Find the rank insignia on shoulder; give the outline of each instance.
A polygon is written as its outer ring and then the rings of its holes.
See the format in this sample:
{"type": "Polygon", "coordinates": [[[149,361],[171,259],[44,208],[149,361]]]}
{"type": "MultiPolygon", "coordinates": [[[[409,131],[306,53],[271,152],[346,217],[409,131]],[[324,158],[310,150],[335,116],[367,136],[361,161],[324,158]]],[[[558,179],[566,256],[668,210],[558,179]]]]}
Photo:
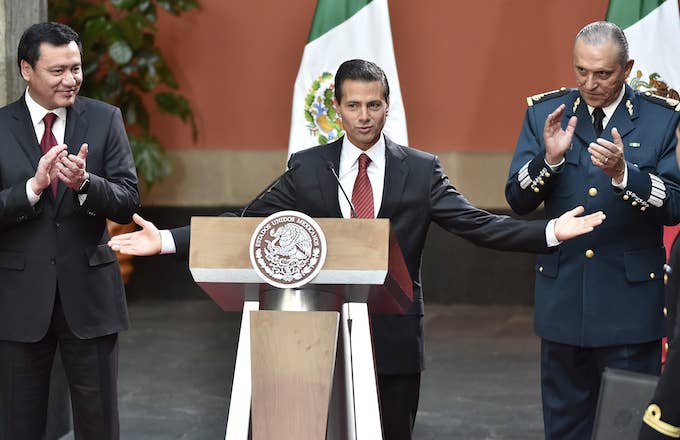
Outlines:
{"type": "Polygon", "coordinates": [[[649,101],[653,102],[680,112],[680,100],[672,98],[660,96],[647,91],[647,92],[641,94],[642,97],[649,101]]]}
{"type": "Polygon", "coordinates": [[[549,99],[561,96],[569,92],[570,91],[566,87],[562,87],[562,88],[534,95],[527,98],[527,102],[528,106],[532,106],[536,103],[549,99]]]}

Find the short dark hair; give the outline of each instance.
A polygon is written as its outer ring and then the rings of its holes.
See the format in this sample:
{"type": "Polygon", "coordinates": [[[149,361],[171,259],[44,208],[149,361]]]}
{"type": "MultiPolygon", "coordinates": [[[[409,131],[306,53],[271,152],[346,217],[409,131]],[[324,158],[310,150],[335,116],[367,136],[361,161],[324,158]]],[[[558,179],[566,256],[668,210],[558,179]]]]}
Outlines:
{"type": "Polygon", "coordinates": [[[621,66],[625,66],[629,59],[629,49],[627,40],[624,31],[617,25],[613,23],[605,21],[599,21],[588,24],[576,34],[575,43],[582,39],[587,45],[594,46],[598,46],[609,41],[613,42],[617,47],[619,51],[618,56],[618,61],[621,66]]]}
{"type": "Polygon", "coordinates": [[[369,61],[358,59],[353,59],[342,63],[338,69],[335,78],[335,98],[339,105],[340,101],[341,103],[343,82],[348,79],[370,82],[377,81],[381,83],[383,91],[383,97],[389,104],[389,86],[387,78],[383,70],[376,64],[369,61]]]}
{"type": "Polygon", "coordinates": [[[19,68],[21,68],[21,61],[24,60],[34,68],[40,56],[40,45],[45,42],[55,46],[67,45],[72,41],[77,44],[82,58],[82,43],[79,35],[70,27],[64,24],[53,22],[45,22],[32,25],[27,29],[23,33],[18,46],[17,61],[19,68]]]}

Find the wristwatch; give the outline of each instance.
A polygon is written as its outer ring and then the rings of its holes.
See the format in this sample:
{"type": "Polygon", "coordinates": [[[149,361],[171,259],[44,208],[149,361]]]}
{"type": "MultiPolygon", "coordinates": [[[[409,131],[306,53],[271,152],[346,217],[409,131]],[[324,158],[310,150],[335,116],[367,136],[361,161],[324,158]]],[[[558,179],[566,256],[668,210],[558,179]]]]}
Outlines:
{"type": "Polygon", "coordinates": [[[76,192],[78,195],[82,195],[87,194],[88,190],[89,190],[90,182],[89,173],[87,173],[84,179],[79,188],[76,192]]]}

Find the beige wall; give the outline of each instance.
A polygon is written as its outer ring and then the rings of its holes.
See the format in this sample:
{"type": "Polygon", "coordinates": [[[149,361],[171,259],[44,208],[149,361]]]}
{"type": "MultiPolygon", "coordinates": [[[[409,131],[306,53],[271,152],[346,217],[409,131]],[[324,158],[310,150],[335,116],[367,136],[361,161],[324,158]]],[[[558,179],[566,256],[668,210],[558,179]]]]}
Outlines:
{"type": "MultiPolygon", "coordinates": [[[[455,184],[474,202],[488,208],[504,208],[503,186],[510,158],[526,106],[525,96],[573,84],[571,53],[574,35],[584,24],[604,17],[608,0],[574,0],[567,2],[536,0],[489,0],[482,2],[439,0],[389,0],[396,56],[407,117],[411,145],[440,155],[455,184]]],[[[161,18],[158,40],[185,93],[192,101],[200,132],[197,144],[191,140],[189,127],[169,117],[157,114],[153,120],[155,132],[172,151],[179,168],[172,181],[160,185],[145,197],[146,205],[240,205],[283,170],[288,139],[293,85],[316,3],[312,0],[242,2],[202,0],[202,8],[178,18],[166,15],[161,18]],[[204,151],[216,152],[205,160],[204,151]]]]}

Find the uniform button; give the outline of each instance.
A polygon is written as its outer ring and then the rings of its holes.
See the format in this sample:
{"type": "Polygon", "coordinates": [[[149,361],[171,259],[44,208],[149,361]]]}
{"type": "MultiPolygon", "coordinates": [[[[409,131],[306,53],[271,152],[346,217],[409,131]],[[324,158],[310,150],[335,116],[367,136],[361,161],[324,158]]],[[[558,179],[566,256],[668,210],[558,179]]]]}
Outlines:
{"type": "Polygon", "coordinates": [[[595,197],[598,193],[598,191],[595,187],[591,187],[588,191],[588,193],[591,197],[595,197]]]}
{"type": "Polygon", "coordinates": [[[545,178],[549,178],[550,177],[550,173],[546,172],[545,171],[544,176],[545,178]]]}
{"type": "Polygon", "coordinates": [[[56,222],[55,224],[58,229],[60,226],[61,226],[59,222],[56,222]]]}
{"type": "Polygon", "coordinates": [[[593,257],[595,254],[593,250],[589,249],[585,251],[585,256],[589,259],[593,258],[593,257]]]}
{"type": "Polygon", "coordinates": [[[649,276],[650,276],[650,279],[655,279],[655,273],[651,272],[649,276]]]}
{"type": "Polygon", "coordinates": [[[645,206],[641,206],[640,210],[643,212],[646,211],[646,207],[645,206]]]}
{"type": "Polygon", "coordinates": [[[543,272],[544,269],[543,266],[540,266],[539,268],[539,272],[543,272]]]}
{"type": "Polygon", "coordinates": [[[629,201],[629,195],[625,194],[623,197],[623,200],[627,201],[628,199],[629,201]]]}
{"type": "Polygon", "coordinates": [[[668,315],[668,311],[666,307],[665,306],[663,310],[664,316],[665,317],[669,316],[668,315]]]}
{"type": "Polygon", "coordinates": [[[51,265],[56,265],[56,261],[55,259],[51,259],[50,262],[51,265]]]}
{"type": "Polygon", "coordinates": [[[537,193],[541,190],[537,187],[534,187],[533,190],[536,194],[537,193]]]}
{"type": "Polygon", "coordinates": [[[540,185],[544,185],[545,184],[544,180],[540,179],[542,180],[539,180],[539,183],[540,185]]]}
{"type": "Polygon", "coordinates": [[[638,201],[634,201],[630,204],[633,206],[637,206],[638,203],[636,202],[638,201]]]}

